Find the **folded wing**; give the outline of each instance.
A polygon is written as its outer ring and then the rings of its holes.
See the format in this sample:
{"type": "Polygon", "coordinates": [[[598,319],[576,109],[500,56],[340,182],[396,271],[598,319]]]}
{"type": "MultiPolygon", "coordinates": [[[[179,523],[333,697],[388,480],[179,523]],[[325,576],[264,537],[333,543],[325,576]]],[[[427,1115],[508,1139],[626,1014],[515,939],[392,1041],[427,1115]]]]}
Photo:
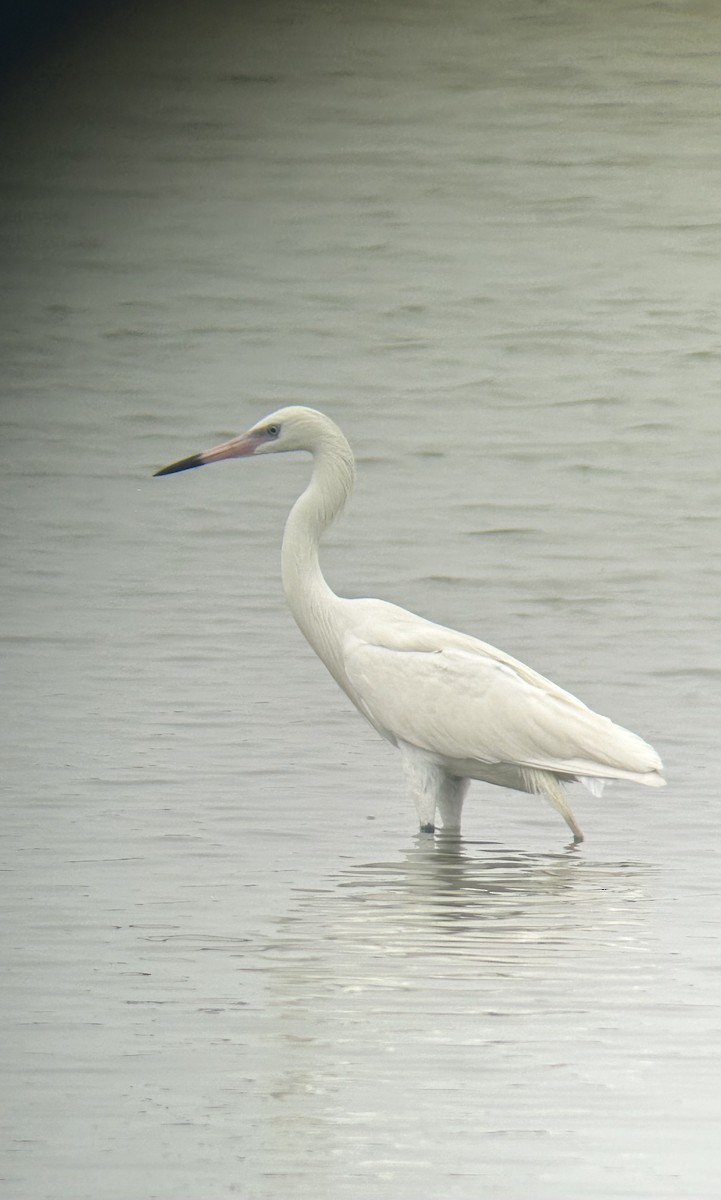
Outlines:
{"type": "Polygon", "coordinates": [[[510,764],[572,776],[594,776],[598,778],[626,778],[662,786],[661,763],[653,748],[636,735],[596,713],[550,681],[486,643],[419,619],[413,627],[403,618],[385,623],[380,638],[376,619],[372,636],[367,636],[367,622],[347,636],[344,655],[345,669],[355,702],[375,727],[394,741],[402,741],[457,763],[510,764]]]}

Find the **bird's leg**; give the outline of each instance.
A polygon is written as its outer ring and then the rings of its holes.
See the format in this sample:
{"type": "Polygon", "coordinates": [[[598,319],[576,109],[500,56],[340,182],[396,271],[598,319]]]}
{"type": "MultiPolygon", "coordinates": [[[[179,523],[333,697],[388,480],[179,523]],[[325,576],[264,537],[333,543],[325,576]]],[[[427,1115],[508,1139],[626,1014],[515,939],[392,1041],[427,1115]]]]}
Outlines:
{"type": "Polygon", "coordinates": [[[543,793],[547,800],[561,815],[572,832],[574,842],[579,843],[584,840],[584,836],[576,821],[564,794],[562,787],[557,778],[548,772],[544,772],[541,785],[543,793]]]}
{"type": "Polygon", "coordinates": [[[431,817],[431,809],[423,804],[417,794],[414,798],[419,820],[419,829],[421,833],[434,833],[436,828],[434,823],[435,813],[435,805],[433,808],[433,817],[431,817]]]}
{"type": "Polygon", "coordinates": [[[437,810],[441,818],[443,829],[448,832],[460,832],[462,808],[470,780],[448,775],[444,773],[442,786],[437,795],[437,810]]]}
{"type": "Polygon", "coordinates": [[[407,743],[399,743],[404,769],[417,811],[421,833],[431,833],[435,832],[435,815],[438,807],[444,828],[459,829],[462,804],[468,782],[451,776],[425,752],[407,743]]]}
{"type": "Polygon", "coordinates": [[[407,743],[399,742],[403,766],[410,792],[416,807],[421,832],[433,833],[435,829],[435,818],[437,794],[437,776],[438,770],[423,751],[407,743]]]}

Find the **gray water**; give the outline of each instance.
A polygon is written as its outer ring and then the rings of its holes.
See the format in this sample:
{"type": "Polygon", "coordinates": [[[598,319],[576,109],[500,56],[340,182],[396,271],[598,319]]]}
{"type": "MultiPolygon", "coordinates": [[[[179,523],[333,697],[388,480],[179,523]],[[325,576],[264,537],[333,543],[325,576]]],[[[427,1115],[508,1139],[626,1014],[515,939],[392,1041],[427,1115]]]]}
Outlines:
{"type": "Polygon", "coordinates": [[[382,1],[349,5],[194,3],[122,7],[70,38],[6,89],[3,107],[2,469],[3,525],[3,1031],[2,1194],[17,1200],[325,1197],[342,1200],[647,1200],[718,1196],[717,547],[715,5],[382,1]],[[474,784],[461,840],[418,835],[395,753],[360,720],[296,631],[280,595],[279,546],[284,516],[309,474],[303,456],[236,463],[156,481],[153,469],[238,432],[285,401],[315,404],[340,422],[359,455],[359,484],[349,513],[328,538],[323,564],[339,593],[382,596],[502,646],[653,742],[668,765],[665,792],[618,784],[599,801],[577,788],[571,801],[588,840],[571,850],[564,824],[540,799],[474,784]]]}

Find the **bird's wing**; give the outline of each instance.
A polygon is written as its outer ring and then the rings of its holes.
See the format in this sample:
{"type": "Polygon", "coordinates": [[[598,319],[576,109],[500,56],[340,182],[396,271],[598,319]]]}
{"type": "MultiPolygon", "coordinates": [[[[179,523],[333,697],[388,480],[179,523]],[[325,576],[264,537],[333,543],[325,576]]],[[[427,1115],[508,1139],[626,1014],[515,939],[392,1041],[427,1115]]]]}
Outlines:
{"type": "Polygon", "coordinates": [[[378,729],[398,739],[450,760],[517,764],[528,767],[580,775],[653,772],[661,768],[657,755],[642,739],[593,711],[547,679],[489,645],[421,619],[383,605],[384,622],[364,621],[345,637],[344,666],[358,707],[378,729]]]}

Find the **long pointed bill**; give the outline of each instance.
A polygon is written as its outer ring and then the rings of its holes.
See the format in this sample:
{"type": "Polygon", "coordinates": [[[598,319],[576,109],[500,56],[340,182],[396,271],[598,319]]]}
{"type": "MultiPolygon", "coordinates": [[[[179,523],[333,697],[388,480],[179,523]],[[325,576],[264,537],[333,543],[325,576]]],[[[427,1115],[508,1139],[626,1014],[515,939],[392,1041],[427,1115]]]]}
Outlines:
{"type": "Polygon", "coordinates": [[[191,469],[228,458],[251,456],[264,439],[256,434],[245,434],[201,453],[195,454],[167,466],[154,473],[156,477],[191,469]]]}

